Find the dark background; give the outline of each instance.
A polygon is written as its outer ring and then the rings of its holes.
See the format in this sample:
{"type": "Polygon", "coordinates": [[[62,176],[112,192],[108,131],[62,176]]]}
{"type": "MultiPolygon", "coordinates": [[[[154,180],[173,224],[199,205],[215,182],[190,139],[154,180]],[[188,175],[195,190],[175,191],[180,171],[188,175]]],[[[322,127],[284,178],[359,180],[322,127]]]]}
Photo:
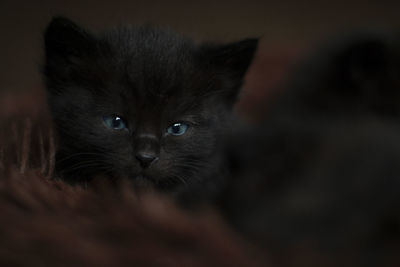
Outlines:
{"type": "Polygon", "coordinates": [[[303,46],[339,31],[363,28],[383,29],[387,30],[398,29],[400,25],[400,1],[304,1],[272,0],[268,1],[252,0],[240,1],[236,0],[226,1],[209,0],[197,1],[166,1],[158,0],[136,1],[125,1],[121,0],[107,1],[92,0],[86,1],[56,1],[0,0],[0,90],[28,90],[41,87],[41,79],[38,70],[42,60],[42,32],[53,15],[67,16],[90,29],[97,30],[123,23],[141,24],[146,23],[167,26],[201,40],[229,41],[247,37],[259,36],[263,37],[261,49],[279,52],[279,48],[303,46]]]}

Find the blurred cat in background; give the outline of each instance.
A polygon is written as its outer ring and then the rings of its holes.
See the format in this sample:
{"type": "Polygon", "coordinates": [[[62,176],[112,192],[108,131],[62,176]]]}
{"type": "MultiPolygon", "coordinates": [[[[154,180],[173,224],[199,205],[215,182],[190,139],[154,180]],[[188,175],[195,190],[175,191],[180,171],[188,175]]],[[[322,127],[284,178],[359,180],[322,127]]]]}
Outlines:
{"type": "Polygon", "coordinates": [[[331,41],[328,46],[320,49],[298,66],[287,81],[281,93],[271,105],[261,126],[233,136],[227,154],[231,159],[233,178],[221,199],[222,210],[228,220],[245,236],[259,246],[264,248],[268,259],[272,260],[277,266],[399,266],[398,254],[400,247],[400,137],[400,43],[398,37],[366,34],[347,39],[341,43],[331,41]]]}

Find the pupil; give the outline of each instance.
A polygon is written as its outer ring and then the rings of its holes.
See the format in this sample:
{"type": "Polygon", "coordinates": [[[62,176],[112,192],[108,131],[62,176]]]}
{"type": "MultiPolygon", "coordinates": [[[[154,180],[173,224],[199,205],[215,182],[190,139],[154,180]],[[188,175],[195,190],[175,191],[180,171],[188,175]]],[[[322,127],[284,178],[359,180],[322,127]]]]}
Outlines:
{"type": "Polygon", "coordinates": [[[172,128],[173,132],[174,133],[179,133],[180,131],[180,125],[179,124],[175,124],[175,126],[174,124],[172,128]]]}
{"type": "Polygon", "coordinates": [[[113,126],[114,128],[118,128],[120,125],[120,118],[116,117],[118,118],[114,118],[113,121],[113,126]]]}

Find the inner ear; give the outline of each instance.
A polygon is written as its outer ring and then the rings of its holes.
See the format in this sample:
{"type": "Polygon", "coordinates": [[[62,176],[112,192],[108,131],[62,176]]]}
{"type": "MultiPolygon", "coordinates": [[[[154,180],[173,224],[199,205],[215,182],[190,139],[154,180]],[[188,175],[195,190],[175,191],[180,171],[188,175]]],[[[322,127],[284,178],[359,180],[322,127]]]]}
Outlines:
{"type": "Polygon", "coordinates": [[[258,45],[258,39],[245,39],[238,42],[231,43],[223,45],[205,45],[204,48],[206,56],[211,64],[219,68],[224,69],[231,72],[239,77],[243,77],[246,72],[252,61],[258,45]]]}
{"type": "Polygon", "coordinates": [[[217,90],[221,89],[225,93],[225,97],[231,106],[236,100],[238,96],[240,88],[242,85],[244,77],[255,55],[258,45],[258,39],[245,39],[240,41],[221,45],[206,44],[201,47],[200,60],[206,63],[207,67],[219,74],[219,76],[223,81],[221,86],[225,88],[217,88],[217,90]]]}

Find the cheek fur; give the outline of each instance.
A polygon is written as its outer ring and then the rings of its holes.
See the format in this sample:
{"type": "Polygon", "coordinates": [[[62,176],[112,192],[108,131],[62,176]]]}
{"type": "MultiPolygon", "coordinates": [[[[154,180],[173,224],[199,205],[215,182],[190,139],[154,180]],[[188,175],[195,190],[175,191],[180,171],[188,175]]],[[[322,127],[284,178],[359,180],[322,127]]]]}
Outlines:
{"type": "Polygon", "coordinates": [[[211,158],[215,151],[216,145],[216,141],[215,134],[209,129],[204,129],[198,128],[189,135],[184,137],[182,136],[169,138],[163,142],[161,149],[160,158],[159,162],[153,167],[158,168],[161,176],[165,177],[169,175],[180,175],[184,176],[188,174],[196,175],[204,171],[204,170],[209,164],[211,158]]]}
{"type": "Polygon", "coordinates": [[[162,144],[162,149],[165,153],[176,157],[193,156],[205,157],[206,156],[213,152],[216,144],[216,133],[211,128],[205,127],[192,127],[191,131],[189,132],[187,136],[167,137],[162,144]]]}

